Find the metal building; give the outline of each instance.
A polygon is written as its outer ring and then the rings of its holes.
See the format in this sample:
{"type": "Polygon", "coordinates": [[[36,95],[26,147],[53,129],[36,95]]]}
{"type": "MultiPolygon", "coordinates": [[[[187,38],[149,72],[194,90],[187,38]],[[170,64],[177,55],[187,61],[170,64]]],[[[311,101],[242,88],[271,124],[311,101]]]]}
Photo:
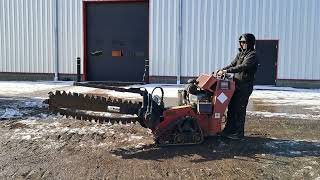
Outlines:
{"type": "MultiPolygon", "coordinates": [[[[190,77],[194,77],[201,73],[209,73],[228,64],[237,53],[239,35],[245,32],[252,32],[258,40],[257,47],[265,57],[263,62],[270,64],[262,64],[260,78],[274,76],[277,85],[285,85],[311,87],[320,87],[320,34],[320,0],[236,0],[232,1],[214,0],[144,0],[148,5],[149,23],[148,43],[148,52],[149,68],[148,73],[150,82],[160,82],[181,83],[190,77]]],[[[87,49],[85,29],[91,20],[85,19],[88,9],[84,8],[90,3],[107,4],[113,1],[49,0],[0,0],[0,79],[19,79],[35,77],[45,79],[49,79],[69,77],[74,77],[76,70],[76,57],[81,57],[84,63],[87,49]]],[[[128,1],[115,0],[112,2],[121,4],[128,1]]],[[[141,2],[138,0],[131,0],[132,3],[141,2]]]]}
{"type": "Polygon", "coordinates": [[[47,79],[52,80],[58,73],[63,77],[73,77],[76,72],[76,57],[82,56],[82,8],[82,4],[81,0],[26,0],[0,0],[0,80],[6,80],[17,79],[21,80],[26,79],[47,79]]]}

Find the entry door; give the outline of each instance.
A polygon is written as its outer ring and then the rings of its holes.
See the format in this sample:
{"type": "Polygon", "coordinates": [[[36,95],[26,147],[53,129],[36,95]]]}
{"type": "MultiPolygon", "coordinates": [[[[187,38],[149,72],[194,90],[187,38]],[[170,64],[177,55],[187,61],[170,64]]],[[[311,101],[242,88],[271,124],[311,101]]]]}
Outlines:
{"type": "Polygon", "coordinates": [[[103,3],[88,3],[86,9],[86,15],[87,45],[86,49],[87,57],[87,80],[92,81],[110,81],[133,82],[142,82],[145,70],[145,60],[148,59],[148,15],[148,2],[107,2],[103,3]]]}
{"type": "Polygon", "coordinates": [[[275,85],[276,83],[277,60],[278,54],[278,41],[276,40],[257,40],[256,43],[256,50],[260,65],[256,74],[256,79],[255,84],[258,85],[275,85]]]}

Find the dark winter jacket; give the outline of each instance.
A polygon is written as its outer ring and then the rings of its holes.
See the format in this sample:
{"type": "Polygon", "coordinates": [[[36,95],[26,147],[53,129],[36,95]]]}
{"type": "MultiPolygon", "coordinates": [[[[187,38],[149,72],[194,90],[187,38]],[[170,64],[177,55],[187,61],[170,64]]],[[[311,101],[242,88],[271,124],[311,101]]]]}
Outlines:
{"type": "Polygon", "coordinates": [[[227,73],[235,73],[235,74],[234,78],[237,84],[248,83],[252,83],[255,79],[255,74],[257,70],[258,64],[258,59],[256,55],[256,52],[254,48],[255,40],[254,36],[249,36],[252,34],[245,34],[239,37],[240,40],[242,38],[240,37],[245,37],[247,39],[248,49],[244,50],[240,48],[239,47],[239,52],[235,58],[231,63],[231,64],[223,68],[222,70],[227,70],[227,73]]]}

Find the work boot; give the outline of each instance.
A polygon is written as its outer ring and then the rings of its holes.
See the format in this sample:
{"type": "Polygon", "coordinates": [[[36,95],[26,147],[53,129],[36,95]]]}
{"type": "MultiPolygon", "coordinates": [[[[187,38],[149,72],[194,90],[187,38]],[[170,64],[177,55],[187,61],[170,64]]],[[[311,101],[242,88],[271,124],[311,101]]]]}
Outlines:
{"type": "Polygon", "coordinates": [[[217,134],[224,137],[225,137],[230,134],[232,134],[233,130],[229,127],[226,126],[220,133],[217,134]]]}
{"type": "Polygon", "coordinates": [[[238,132],[240,131],[236,132],[226,135],[225,137],[231,139],[235,140],[239,140],[244,138],[244,133],[242,132],[238,132]]]}

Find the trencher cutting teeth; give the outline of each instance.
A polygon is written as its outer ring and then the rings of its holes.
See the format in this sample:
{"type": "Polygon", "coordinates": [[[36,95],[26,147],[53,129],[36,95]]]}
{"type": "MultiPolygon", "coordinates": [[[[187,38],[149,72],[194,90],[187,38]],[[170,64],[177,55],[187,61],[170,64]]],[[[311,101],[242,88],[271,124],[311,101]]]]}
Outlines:
{"type": "Polygon", "coordinates": [[[129,123],[138,121],[138,117],[136,116],[141,108],[142,102],[119,98],[101,96],[89,94],[75,93],[68,92],[64,91],[57,91],[54,93],[49,91],[49,99],[45,101],[49,106],[50,110],[55,113],[59,113],[68,117],[72,117],[76,119],[84,120],[88,120],[103,123],[118,123],[120,122],[125,123],[129,123]]]}

